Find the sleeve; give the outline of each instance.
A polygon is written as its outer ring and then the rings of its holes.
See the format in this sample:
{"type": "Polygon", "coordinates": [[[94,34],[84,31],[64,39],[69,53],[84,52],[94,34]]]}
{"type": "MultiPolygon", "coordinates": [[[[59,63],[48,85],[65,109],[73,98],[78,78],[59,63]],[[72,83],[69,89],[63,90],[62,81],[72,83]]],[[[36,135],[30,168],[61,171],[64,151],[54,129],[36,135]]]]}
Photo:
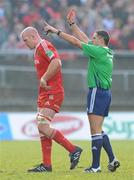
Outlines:
{"type": "Polygon", "coordinates": [[[55,58],[55,55],[53,51],[51,50],[47,50],[46,52],[46,56],[51,60],[55,58]]]}
{"type": "Polygon", "coordinates": [[[97,46],[93,45],[90,41],[88,44],[82,42],[82,46],[83,54],[87,56],[88,57],[96,57],[96,54],[97,56],[99,52],[100,54],[99,46],[97,46]]]}
{"type": "Polygon", "coordinates": [[[50,61],[55,58],[57,58],[57,54],[53,48],[52,48],[50,43],[44,41],[41,43],[44,53],[49,61],[50,61]]]}

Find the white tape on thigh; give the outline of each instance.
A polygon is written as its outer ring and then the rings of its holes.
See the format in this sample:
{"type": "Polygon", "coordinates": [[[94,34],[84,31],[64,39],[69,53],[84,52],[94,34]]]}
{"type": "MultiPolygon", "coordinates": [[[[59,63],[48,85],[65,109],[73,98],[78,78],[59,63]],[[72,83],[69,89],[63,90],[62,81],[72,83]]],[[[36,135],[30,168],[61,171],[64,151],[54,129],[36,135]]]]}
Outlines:
{"type": "Polygon", "coordinates": [[[40,139],[42,137],[46,137],[44,134],[40,133],[39,132],[40,139]]]}
{"type": "Polygon", "coordinates": [[[44,117],[39,114],[38,113],[37,120],[38,124],[49,124],[50,126],[50,121],[48,120],[44,117]]]}

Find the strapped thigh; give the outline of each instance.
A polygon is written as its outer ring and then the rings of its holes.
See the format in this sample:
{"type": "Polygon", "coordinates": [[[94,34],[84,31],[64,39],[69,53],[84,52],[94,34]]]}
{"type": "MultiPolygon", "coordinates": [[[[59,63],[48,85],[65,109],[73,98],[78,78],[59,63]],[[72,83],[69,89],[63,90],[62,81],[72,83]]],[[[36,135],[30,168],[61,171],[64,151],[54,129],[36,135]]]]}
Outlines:
{"type": "Polygon", "coordinates": [[[52,120],[53,119],[49,116],[46,116],[40,113],[38,113],[37,116],[37,123],[40,124],[46,124],[50,125],[50,124],[52,120]]]}
{"type": "Polygon", "coordinates": [[[45,136],[49,138],[53,138],[53,137],[55,134],[55,129],[54,129],[50,127],[50,122],[51,124],[52,118],[49,116],[43,116],[43,115],[39,113],[37,116],[38,129],[40,134],[40,136],[41,138],[45,136]]]}

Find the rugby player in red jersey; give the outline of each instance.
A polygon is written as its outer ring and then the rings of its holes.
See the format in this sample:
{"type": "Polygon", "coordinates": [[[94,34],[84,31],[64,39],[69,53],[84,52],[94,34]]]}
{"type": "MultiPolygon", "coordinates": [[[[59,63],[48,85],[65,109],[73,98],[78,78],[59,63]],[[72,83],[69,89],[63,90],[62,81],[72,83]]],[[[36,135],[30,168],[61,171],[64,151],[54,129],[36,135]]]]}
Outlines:
{"type": "Polygon", "coordinates": [[[32,169],[29,169],[28,172],[51,172],[52,170],[51,155],[52,139],[53,140],[58,143],[62,146],[69,152],[70,160],[71,166],[70,164],[70,169],[74,169],[78,163],[82,150],[80,147],[73,145],[70,141],[66,139],[62,133],[58,130],[51,127],[51,122],[53,119],[56,113],[60,112],[59,111],[64,98],[64,89],[62,83],[61,65],[61,61],[57,51],[53,45],[49,42],[44,39],[41,38],[37,30],[33,27],[27,27],[22,31],[20,35],[26,46],[31,49],[35,49],[34,56],[35,70],[36,68],[38,78],[40,83],[39,84],[39,92],[37,104],[38,106],[38,112],[37,116],[38,128],[40,137],[42,152],[42,156],[43,162],[38,166],[32,169]]]}

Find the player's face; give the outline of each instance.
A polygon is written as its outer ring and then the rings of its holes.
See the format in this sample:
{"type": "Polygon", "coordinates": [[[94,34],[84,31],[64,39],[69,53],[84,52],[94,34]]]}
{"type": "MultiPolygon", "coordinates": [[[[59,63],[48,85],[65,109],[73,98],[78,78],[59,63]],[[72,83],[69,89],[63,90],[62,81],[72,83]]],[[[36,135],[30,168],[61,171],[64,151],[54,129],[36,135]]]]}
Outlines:
{"type": "Polygon", "coordinates": [[[28,48],[33,49],[35,48],[34,39],[32,36],[23,35],[22,37],[25,44],[28,48]]]}
{"type": "Polygon", "coordinates": [[[94,45],[100,45],[101,43],[101,38],[96,34],[98,33],[94,33],[93,35],[92,42],[94,45]]]}

